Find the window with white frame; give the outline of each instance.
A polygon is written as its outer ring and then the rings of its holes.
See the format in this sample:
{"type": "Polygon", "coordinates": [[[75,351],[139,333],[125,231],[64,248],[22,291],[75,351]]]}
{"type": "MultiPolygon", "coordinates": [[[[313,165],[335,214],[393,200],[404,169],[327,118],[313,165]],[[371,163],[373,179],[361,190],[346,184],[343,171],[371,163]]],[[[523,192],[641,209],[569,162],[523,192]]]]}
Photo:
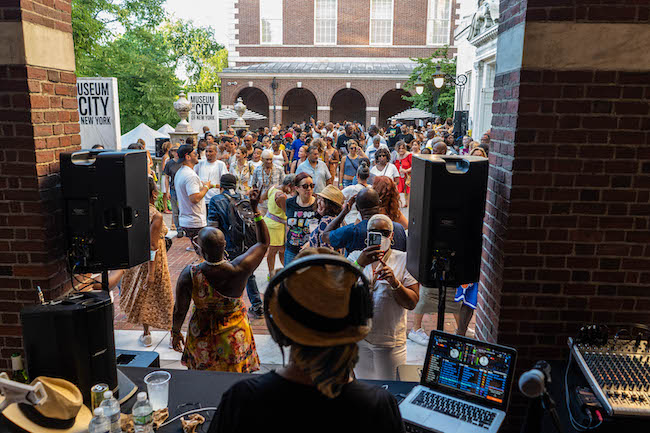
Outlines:
{"type": "Polygon", "coordinates": [[[428,9],[427,32],[427,44],[432,45],[444,45],[449,43],[450,25],[451,0],[429,0],[428,9]]]}
{"type": "Polygon", "coordinates": [[[315,31],[314,38],[315,44],[336,44],[337,38],[337,4],[338,0],[314,0],[314,27],[315,31]]]}
{"type": "Polygon", "coordinates": [[[370,45],[388,45],[392,44],[393,34],[393,0],[371,0],[370,11],[370,45]]]}
{"type": "Polygon", "coordinates": [[[260,40],[262,44],[282,44],[282,18],[283,0],[260,0],[260,40]]]}

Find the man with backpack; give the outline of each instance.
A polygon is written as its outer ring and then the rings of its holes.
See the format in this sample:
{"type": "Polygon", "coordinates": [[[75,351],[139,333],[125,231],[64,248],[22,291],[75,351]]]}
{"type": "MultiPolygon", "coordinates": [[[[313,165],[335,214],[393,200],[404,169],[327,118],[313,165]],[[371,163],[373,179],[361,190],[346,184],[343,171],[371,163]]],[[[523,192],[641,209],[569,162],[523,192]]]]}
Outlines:
{"type": "MultiPolygon", "coordinates": [[[[244,253],[257,242],[254,218],[254,214],[249,200],[237,193],[237,178],[233,175],[228,173],[222,175],[220,179],[220,187],[221,193],[211,199],[208,208],[208,225],[219,228],[223,232],[226,242],[226,255],[232,259],[244,253]]],[[[256,280],[255,275],[251,274],[246,285],[247,294],[251,303],[248,313],[252,319],[259,319],[263,317],[262,302],[256,280]]]]}

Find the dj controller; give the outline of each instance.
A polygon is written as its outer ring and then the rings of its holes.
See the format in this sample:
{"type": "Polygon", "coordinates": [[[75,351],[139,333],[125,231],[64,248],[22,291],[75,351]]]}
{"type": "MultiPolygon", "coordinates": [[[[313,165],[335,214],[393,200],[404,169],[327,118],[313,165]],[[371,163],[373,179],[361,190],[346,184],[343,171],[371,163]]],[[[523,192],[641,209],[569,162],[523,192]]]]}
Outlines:
{"type": "Polygon", "coordinates": [[[568,342],[572,353],[597,398],[609,416],[621,416],[650,417],[650,344],[647,340],[643,341],[639,338],[630,340],[607,338],[599,341],[579,342],[569,338],[568,342]]]}

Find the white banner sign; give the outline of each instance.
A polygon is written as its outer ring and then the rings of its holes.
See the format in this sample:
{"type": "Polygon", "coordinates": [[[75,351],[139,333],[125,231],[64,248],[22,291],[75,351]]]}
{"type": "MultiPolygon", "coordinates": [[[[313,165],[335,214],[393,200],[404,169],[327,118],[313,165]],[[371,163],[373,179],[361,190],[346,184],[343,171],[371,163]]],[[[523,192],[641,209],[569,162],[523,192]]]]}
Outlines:
{"type": "Polygon", "coordinates": [[[192,108],[188,120],[194,131],[199,133],[199,138],[202,138],[203,134],[203,127],[207,126],[212,133],[215,134],[219,131],[219,93],[188,93],[188,98],[192,104],[192,108]]]}
{"type": "Polygon", "coordinates": [[[80,127],[81,145],[83,149],[91,148],[96,144],[102,145],[106,149],[121,149],[120,136],[120,120],[118,91],[116,78],[83,77],[77,77],[77,95],[80,127]]]}

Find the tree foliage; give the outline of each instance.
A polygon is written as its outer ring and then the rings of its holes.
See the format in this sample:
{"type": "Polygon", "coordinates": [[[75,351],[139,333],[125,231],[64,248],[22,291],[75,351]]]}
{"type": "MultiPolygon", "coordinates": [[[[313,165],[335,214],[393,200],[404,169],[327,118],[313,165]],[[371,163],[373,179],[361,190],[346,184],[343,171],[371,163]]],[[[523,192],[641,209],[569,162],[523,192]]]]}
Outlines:
{"type": "Polygon", "coordinates": [[[424,85],[424,90],[421,95],[415,94],[411,96],[403,96],[404,99],[412,102],[415,107],[432,112],[443,118],[452,117],[454,112],[455,92],[454,86],[449,84],[449,80],[445,80],[445,85],[440,89],[435,88],[433,84],[433,76],[436,72],[436,67],[440,66],[441,72],[453,76],[456,74],[456,58],[449,59],[449,54],[448,47],[437,49],[429,58],[417,58],[411,59],[417,63],[408,80],[405,84],[405,88],[411,90],[415,88],[415,83],[421,81],[424,85]]]}
{"type": "Polygon", "coordinates": [[[168,49],[164,36],[159,32],[150,32],[143,28],[133,28],[106,44],[99,46],[97,56],[88,64],[96,76],[117,77],[120,106],[120,113],[122,133],[128,132],[142,122],[156,129],[166,123],[174,125],[179,119],[172,106],[181,88],[181,82],[174,74],[175,62],[168,49]]]}
{"type": "Polygon", "coordinates": [[[214,92],[220,80],[217,74],[227,66],[227,50],[220,44],[216,42],[213,29],[208,27],[195,27],[192,22],[183,20],[166,21],[162,29],[176,63],[176,69],[183,69],[188,78],[185,86],[188,91],[201,92],[214,92]]]}
{"type": "Polygon", "coordinates": [[[179,119],[172,106],[180,91],[214,92],[219,82],[217,73],[227,66],[227,53],[223,46],[217,43],[212,29],[195,26],[192,22],[179,20],[167,16],[163,8],[164,0],[73,0],[72,16],[73,34],[75,45],[76,71],[78,76],[94,76],[117,77],[118,83],[122,134],[144,122],[155,129],[166,123],[174,125],[179,119]],[[187,77],[181,80],[178,75],[187,77]]]}
{"type": "Polygon", "coordinates": [[[72,0],[72,22],[77,74],[83,76],[88,74],[89,65],[96,56],[95,50],[104,43],[108,42],[118,34],[125,30],[127,31],[136,27],[142,27],[153,28],[166,17],[162,6],[166,0],[72,0]]]}

